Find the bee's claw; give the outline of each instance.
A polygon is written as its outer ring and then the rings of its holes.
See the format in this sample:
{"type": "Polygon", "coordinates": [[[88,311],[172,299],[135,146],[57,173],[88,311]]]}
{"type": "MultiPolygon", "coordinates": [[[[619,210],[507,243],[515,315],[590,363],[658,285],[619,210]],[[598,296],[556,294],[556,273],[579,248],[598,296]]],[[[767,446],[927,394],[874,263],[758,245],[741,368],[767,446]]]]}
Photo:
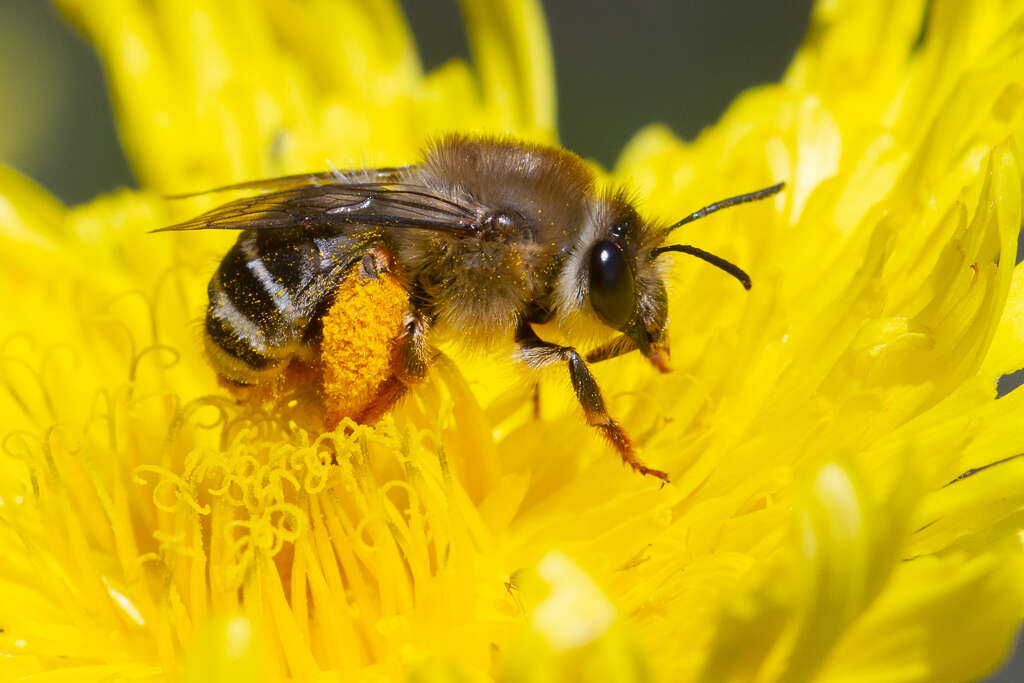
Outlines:
{"type": "Polygon", "coordinates": [[[667,473],[663,471],[647,467],[637,462],[636,464],[630,463],[634,470],[635,471],[643,475],[649,475],[661,480],[661,489],[667,484],[671,482],[667,473]]]}
{"type": "Polygon", "coordinates": [[[662,481],[662,486],[671,482],[666,472],[649,467],[644,464],[638,459],[628,436],[619,423],[614,420],[610,419],[605,423],[596,425],[602,432],[620,455],[624,463],[628,465],[639,474],[652,476],[662,481]]]}

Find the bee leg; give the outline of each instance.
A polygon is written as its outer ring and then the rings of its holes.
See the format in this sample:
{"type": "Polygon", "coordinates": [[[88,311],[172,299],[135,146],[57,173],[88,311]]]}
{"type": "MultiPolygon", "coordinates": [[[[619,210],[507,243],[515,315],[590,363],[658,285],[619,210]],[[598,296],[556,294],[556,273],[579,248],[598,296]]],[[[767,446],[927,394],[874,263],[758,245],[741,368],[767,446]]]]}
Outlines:
{"type": "Polygon", "coordinates": [[[373,424],[386,414],[392,407],[404,394],[407,386],[395,377],[391,377],[381,388],[377,396],[363,411],[355,420],[362,424],[373,424]]]}
{"type": "Polygon", "coordinates": [[[633,351],[637,350],[637,346],[630,338],[625,335],[619,335],[610,341],[588,352],[585,357],[587,362],[592,364],[612,359],[633,351]]]}
{"type": "Polygon", "coordinates": [[[377,397],[361,414],[358,421],[366,423],[374,422],[386,413],[406,393],[408,385],[418,383],[424,379],[430,365],[437,353],[426,341],[428,328],[426,321],[420,316],[411,312],[406,318],[402,335],[398,338],[393,357],[394,374],[381,388],[377,397]]]}
{"type": "Polygon", "coordinates": [[[557,362],[567,362],[572,386],[589,423],[600,431],[630,467],[641,474],[651,475],[667,483],[669,477],[665,472],[647,467],[637,458],[631,442],[623,427],[608,414],[599,387],[580,354],[574,348],[559,345],[541,340],[526,321],[521,321],[516,330],[517,359],[537,370],[557,362]]]}
{"type": "Polygon", "coordinates": [[[377,280],[382,273],[390,272],[392,259],[390,254],[382,249],[378,248],[373,248],[364,253],[360,262],[359,275],[362,279],[377,280]]]}
{"type": "Polygon", "coordinates": [[[429,324],[422,316],[416,313],[411,313],[407,316],[404,326],[404,331],[399,340],[397,348],[398,360],[396,364],[398,380],[404,385],[414,384],[423,380],[426,376],[430,365],[438,353],[427,342],[429,324]]]}
{"type": "MultiPolygon", "coordinates": [[[[638,350],[636,343],[629,337],[625,335],[620,335],[609,342],[589,351],[585,356],[587,363],[596,363],[615,358],[630,352],[638,350]]],[[[671,371],[668,361],[668,346],[659,346],[652,349],[647,358],[656,369],[663,373],[667,373],[671,371]]]]}
{"type": "Polygon", "coordinates": [[[379,270],[378,265],[373,253],[368,252],[363,255],[361,261],[359,274],[362,279],[377,280],[379,277],[379,270]]]}

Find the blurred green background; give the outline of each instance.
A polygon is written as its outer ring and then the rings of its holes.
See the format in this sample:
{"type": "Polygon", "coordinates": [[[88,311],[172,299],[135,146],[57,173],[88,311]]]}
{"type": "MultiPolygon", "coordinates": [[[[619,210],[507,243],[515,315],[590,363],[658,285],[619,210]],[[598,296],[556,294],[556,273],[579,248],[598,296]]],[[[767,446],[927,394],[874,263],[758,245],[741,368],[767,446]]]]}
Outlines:
{"type": "MultiPolygon", "coordinates": [[[[560,131],[564,145],[609,166],[630,136],[646,123],[662,120],[687,139],[715,120],[736,93],[752,85],[778,80],[805,30],[810,1],[720,0],[716,2],[549,0],[545,6],[555,51],[559,97],[560,131]]],[[[121,155],[98,61],[88,45],[45,0],[0,0],[0,159],[32,177],[69,203],[78,203],[116,187],[135,185],[131,172],[121,155]]],[[[426,68],[434,67],[454,56],[469,57],[456,0],[403,0],[426,68]]]]}
{"type": "MultiPolygon", "coordinates": [[[[712,2],[656,0],[548,0],[545,7],[555,53],[559,98],[560,135],[564,146],[610,166],[627,140],[642,126],[653,121],[662,121],[688,139],[715,120],[740,90],[779,79],[806,29],[811,0],[719,0],[712,2]]],[[[98,61],[85,41],[63,22],[45,0],[0,0],[0,160],[31,176],[69,204],[80,203],[108,190],[136,184],[118,146],[117,137],[98,61]]],[[[456,0],[403,0],[425,67],[432,68],[455,56],[469,57],[456,0]]],[[[989,679],[990,683],[1024,680],[1024,658],[1020,647],[1009,667],[989,679]]]]}

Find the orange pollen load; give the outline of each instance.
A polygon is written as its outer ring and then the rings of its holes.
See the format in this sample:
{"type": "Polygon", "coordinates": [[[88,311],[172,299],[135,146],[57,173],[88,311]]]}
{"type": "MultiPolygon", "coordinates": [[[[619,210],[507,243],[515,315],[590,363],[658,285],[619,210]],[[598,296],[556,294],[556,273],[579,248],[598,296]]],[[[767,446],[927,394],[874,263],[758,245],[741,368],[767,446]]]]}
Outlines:
{"type": "Polygon", "coordinates": [[[374,422],[389,408],[403,391],[403,386],[396,375],[399,371],[397,345],[408,305],[408,295],[395,275],[386,269],[380,269],[376,277],[366,277],[357,263],[349,272],[337,290],[334,302],[322,320],[323,334],[321,349],[321,391],[326,427],[333,428],[345,416],[362,423],[374,422]]]}

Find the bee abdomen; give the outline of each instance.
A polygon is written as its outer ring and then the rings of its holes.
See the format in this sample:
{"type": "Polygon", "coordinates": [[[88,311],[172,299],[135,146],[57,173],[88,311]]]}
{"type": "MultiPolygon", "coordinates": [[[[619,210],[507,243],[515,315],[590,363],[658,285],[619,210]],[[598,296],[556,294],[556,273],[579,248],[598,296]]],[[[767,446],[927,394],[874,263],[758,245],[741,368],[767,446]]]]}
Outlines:
{"type": "Polygon", "coordinates": [[[304,339],[310,316],[309,283],[316,276],[319,253],[310,242],[283,240],[280,235],[269,238],[258,232],[245,232],[225,256],[209,285],[209,304],[206,315],[204,336],[208,357],[221,378],[235,384],[259,384],[276,375],[292,358],[308,356],[308,346],[304,339]]]}

